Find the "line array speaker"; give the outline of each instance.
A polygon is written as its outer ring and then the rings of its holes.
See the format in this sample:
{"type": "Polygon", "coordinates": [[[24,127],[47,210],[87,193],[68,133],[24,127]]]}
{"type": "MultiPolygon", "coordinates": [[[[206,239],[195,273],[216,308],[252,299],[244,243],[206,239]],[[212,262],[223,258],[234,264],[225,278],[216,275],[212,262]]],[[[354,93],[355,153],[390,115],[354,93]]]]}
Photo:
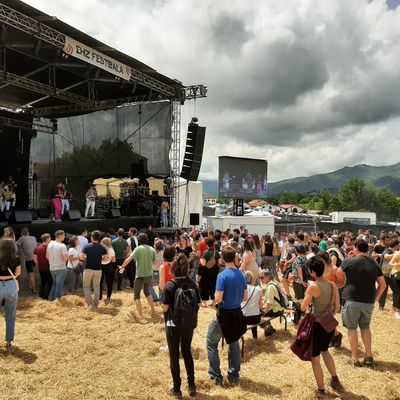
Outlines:
{"type": "Polygon", "coordinates": [[[189,181],[197,181],[199,174],[201,166],[204,146],[205,134],[206,128],[199,126],[195,123],[190,123],[188,127],[186,146],[182,169],[181,173],[181,177],[189,181]]]}

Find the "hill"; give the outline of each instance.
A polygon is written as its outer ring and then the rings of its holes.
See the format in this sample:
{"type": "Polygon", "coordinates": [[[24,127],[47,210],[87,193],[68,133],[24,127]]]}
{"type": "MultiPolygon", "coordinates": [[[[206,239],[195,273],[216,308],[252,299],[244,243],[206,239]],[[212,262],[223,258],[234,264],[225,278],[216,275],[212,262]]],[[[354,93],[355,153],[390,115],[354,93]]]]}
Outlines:
{"type": "Polygon", "coordinates": [[[323,189],[335,190],[341,185],[345,183],[351,178],[360,178],[368,181],[379,187],[387,187],[400,196],[400,163],[388,166],[372,166],[364,164],[358,165],[351,167],[345,167],[329,173],[323,174],[319,174],[308,177],[298,177],[270,183],[269,186],[269,194],[276,194],[283,191],[306,192],[319,191],[323,189]]]}
{"type": "MultiPolygon", "coordinates": [[[[351,178],[360,178],[368,181],[379,187],[385,187],[390,189],[399,196],[400,194],[400,163],[387,166],[372,166],[365,164],[358,165],[350,167],[345,167],[329,173],[323,174],[319,174],[308,177],[297,177],[280,181],[269,183],[269,194],[277,194],[283,191],[306,192],[320,191],[321,189],[335,190],[341,185],[345,183],[351,178]]],[[[217,195],[218,191],[218,181],[203,181],[203,194],[217,195]]]]}

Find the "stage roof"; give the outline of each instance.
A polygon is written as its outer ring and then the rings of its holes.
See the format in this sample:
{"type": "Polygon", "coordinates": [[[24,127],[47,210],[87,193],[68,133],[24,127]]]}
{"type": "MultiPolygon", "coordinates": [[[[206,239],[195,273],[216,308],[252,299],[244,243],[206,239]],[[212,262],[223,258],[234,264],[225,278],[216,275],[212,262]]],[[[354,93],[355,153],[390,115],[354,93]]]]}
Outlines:
{"type": "Polygon", "coordinates": [[[180,82],[165,76],[140,61],[109,46],[63,22],[36,9],[19,0],[0,0],[0,107],[15,109],[31,109],[35,116],[51,117],[64,117],[113,107],[130,102],[159,101],[175,99],[184,101],[184,87],[180,82]]]}

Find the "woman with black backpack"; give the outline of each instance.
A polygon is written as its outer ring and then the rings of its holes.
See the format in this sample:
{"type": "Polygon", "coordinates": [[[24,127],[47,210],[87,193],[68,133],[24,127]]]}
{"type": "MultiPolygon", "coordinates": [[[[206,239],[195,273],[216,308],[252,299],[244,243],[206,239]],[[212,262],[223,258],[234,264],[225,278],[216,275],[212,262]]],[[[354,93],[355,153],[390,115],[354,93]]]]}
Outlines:
{"type": "Polygon", "coordinates": [[[171,269],[174,279],[168,282],[165,287],[162,305],[165,321],[165,328],[170,358],[170,367],[173,380],[173,387],[169,393],[178,399],[182,399],[180,370],[179,363],[179,348],[180,346],[187,373],[189,396],[194,397],[196,393],[194,370],[194,364],[191,349],[191,344],[194,330],[197,325],[197,320],[199,305],[201,301],[199,291],[196,283],[189,278],[189,262],[187,257],[182,253],[177,256],[173,264],[171,269]]]}

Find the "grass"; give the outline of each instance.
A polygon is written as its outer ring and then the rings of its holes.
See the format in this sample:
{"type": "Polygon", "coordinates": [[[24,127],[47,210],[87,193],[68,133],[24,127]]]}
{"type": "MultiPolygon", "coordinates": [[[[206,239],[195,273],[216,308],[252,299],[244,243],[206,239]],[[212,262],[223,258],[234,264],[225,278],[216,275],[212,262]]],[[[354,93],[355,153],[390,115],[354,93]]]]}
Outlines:
{"type": "MultiPolygon", "coordinates": [[[[46,302],[30,297],[21,298],[18,305],[15,347],[11,350],[0,347],[0,368],[1,384],[0,399],[15,400],[36,399],[88,399],[104,400],[119,399],[165,399],[172,384],[169,368],[168,352],[159,348],[166,345],[162,314],[159,306],[157,316],[147,318],[146,323],[139,323],[132,302],[132,293],[120,292],[113,295],[113,302],[106,306],[102,304],[98,311],[87,309],[81,296],[65,296],[58,302],[46,302]]],[[[215,313],[212,309],[200,309],[199,325],[192,341],[199,400],[211,399],[226,400],[235,398],[252,399],[288,399],[307,400],[315,398],[315,384],[310,363],[301,362],[288,349],[296,330],[291,326],[286,333],[278,321],[272,322],[278,333],[265,339],[260,330],[258,340],[252,340],[250,331],[246,336],[245,356],[242,365],[241,386],[229,388],[216,387],[209,381],[207,373],[208,367],[205,340],[208,325],[215,313]]],[[[338,372],[346,391],[340,395],[328,389],[328,399],[362,400],[367,399],[400,399],[400,321],[394,319],[392,313],[375,311],[373,318],[373,346],[376,362],[376,368],[353,368],[345,363],[350,353],[346,334],[341,349],[331,350],[337,366],[338,372]]],[[[222,370],[227,371],[227,346],[220,354],[222,370]]],[[[5,331],[3,317],[0,322],[1,335],[5,331]]],[[[188,397],[185,383],[183,387],[184,397],[188,397]]],[[[181,362],[183,382],[186,376],[181,362]]],[[[150,315],[146,305],[143,313],[150,315]]]]}

